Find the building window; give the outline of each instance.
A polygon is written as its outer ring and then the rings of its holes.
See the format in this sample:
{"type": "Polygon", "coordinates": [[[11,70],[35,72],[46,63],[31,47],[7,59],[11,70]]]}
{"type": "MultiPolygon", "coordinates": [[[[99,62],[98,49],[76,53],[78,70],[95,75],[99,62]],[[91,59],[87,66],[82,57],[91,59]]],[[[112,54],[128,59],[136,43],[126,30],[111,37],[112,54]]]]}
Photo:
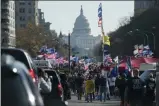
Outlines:
{"type": "Polygon", "coordinates": [[[12,23],[12,27],[14,28],[14,20],[12,23]]]}
{"type": "Polygon", "coordinates": [[[15,3],[13,3],[13,10],[15,10],[15,3]]]}
{"type": "Polygon", "coordinates": [[[10,20],[10,23],[9,23],[12,28],[12,20],[10,20]]]}
{"type": "Polygon", "coordinates": [[[12,13],[10,12],[9,11],[9,16],[12,17],[12,13]]]}
{"type": "Polygon", "coordinates": [[[30,7],[28,10],[28,13],[31,13],[32,11],[30,7]]]}
{"type": "Polygon", "coordinates": [[[31,2],[29,2],[28,5],[31,5],[31,2]]]}
{"type": "Polygon", "coordinates": [[[25,28],[27,26],[24,24],[20,24],[21,29],[22,28],[25,28]]]}
{"type": "Polygon", "coordinates": [[[4,23],[9,23],[10,22],[9,19],[1,19],[1,22],[4,23]]]}
{"type": "Polygon", "coordinates": [[[31,20],[31,16],[28,16],[28,20],[30,21],[31,20]]]}
{"type": "Polygon", "coordinates": [[[25,5],[25,2],[21,2],[18,4],[22,5],[25,5]]]}
{"type": "Polygon", "coordinates": [[[19,11],[21,13],[25,13],[25,8],[20,8],[19,11]]]}
{"type": "Polygon", "coordinates": [[[15,14],[13,12],[13,19],[15,19],[15,14]]]}
{"type": "Polygon", "coordinates": [[[13,12],[11,10],[10,14],[11,12],[11,18],[13,18],[13,12]]]}
{"type": "Polygon", "coordinates": [[[25,16],[20,16],[20,21],[25,21],[25,16]]]}
{"type": "Polygon", "coordinates": [[[12,10],[12,2],[10,2],[10,7],[12,10]]]}

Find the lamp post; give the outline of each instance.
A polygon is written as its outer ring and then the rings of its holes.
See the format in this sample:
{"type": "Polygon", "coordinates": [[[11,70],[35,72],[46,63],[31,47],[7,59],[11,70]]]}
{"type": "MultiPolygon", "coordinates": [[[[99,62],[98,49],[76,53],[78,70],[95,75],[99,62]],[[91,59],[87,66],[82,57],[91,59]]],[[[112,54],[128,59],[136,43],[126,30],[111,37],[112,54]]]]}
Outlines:
{"type": "Polygon", "coordinates": [[[153,40],[154,44],[153,42],[154,49],[155,51],[155,46],[156,42],[155,44],[156,40],[155,42],[156,39],[154,33],[148,31],[144,31],[145,33],[149,33],[152,34],[153,38],[153,40]]]}
{"type": "Polygon", "coordinates": [[[68,56],[69,64],[69,72],[71,72],[70,61],[70,32],[68,35],[68,44],[69,48],[68,46],[69,58],[68,56]]]}
{"type": "Polygon", "coordinates": [[[138,32],[139,32],[145,35],[147,39],[147,45],[149,45],[149,39],[147,34],[143,32],[138,29],[134,30],[138,32]]]}
{"type": "MultiPolygon", "coordinates": [[[[134,32],[132,31],[130,31],[126,33],[125,36],[129,34],[129,35],[133,36],[130,34],[134,32]]],[[[144,36],[143,35],[144,41],[144,46],[146,44],[146,40],[144,36]]],[[[135,31],[136,31],[136,30],[135,29],[135,31]]]]}
{"type": "MultiPolygon", "coordinates": [[[[146,33],[150,33],[153,37],[153,46],[155,51],[156,46],[155,48],[156,43],[156,39],[154,33],[147,31],[140,31],[145,33],[142,33],[145,34],[147,37],[147,42],[148,40],[148,35],[146,33]]],[[[156,29],[156,27],[152,27],[152,29],[156,29]]],[[[135,29],[139,31],[141,30],[137,29],[135,29]]]]}

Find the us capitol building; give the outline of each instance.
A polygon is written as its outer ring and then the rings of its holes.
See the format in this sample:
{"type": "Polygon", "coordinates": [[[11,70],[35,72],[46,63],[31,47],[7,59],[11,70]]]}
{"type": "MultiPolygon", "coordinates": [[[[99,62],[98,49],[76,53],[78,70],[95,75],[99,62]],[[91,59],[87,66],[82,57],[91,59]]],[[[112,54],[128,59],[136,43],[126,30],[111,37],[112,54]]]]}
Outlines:
{"type": "Polygon", "coordinates": [[[91,35],[91,29],[90,29],[88,20],[86,18],[83,13],[83,9],[81,5],[80,15],[76,18],[76,20],[74,24],[73,32],[71,34],[70,41],[72,49],[75,52],[79,52],[79,54],[76,54],[80,56],[86,55],[90,55],[91,50],[93,50],[94,46],[98,43],[100,42],[101,38],[100,34],[99,36],[95,36],[91,35]]]}

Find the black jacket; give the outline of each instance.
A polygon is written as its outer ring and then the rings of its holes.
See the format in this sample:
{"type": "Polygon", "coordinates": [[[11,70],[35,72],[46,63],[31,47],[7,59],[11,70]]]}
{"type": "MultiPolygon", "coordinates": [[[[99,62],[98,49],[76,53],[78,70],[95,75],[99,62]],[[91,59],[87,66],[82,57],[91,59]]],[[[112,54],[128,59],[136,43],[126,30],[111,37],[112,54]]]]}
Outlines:
{"type": "Polygon", "coordinates": [[[133,77],[129,79],[127,85],[128,83],[128,87],[129,93],[128,91],[129,95],[128,93],[129,97],[129,100],[141,100],[143,98],[144,94],[144,82],[138,77],[133,77]]]}
{"type": "Polygon", "coordinates": [[[145,96],[150,100],[150,99],[153,100],[154,100],[155,96],[155,92],[156,84],[155,79],[148,79],[146,82],[146,92],[145,96]]]}
{"type": "Polygon", "coordinates": [[[101,76],[99,85],[101,86],[105,86],[106,88],[106,78],[102,77],[101,76]]]}
{"type": "Polygon", "coordinates": [[[75,80],[76,87],[78,88],[83,86],[84,79],[81,77],[77,77],[75,80]]]}

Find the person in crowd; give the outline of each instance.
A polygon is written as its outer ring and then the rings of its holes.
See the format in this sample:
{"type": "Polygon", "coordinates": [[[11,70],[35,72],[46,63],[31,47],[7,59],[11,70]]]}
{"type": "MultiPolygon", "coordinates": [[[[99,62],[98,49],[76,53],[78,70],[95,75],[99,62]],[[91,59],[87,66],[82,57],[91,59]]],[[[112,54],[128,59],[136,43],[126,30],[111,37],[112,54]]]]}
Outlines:
{"type": "Polygon", "coordinates": [[[69,100],[67,99],[71,99],[71,95],[70,92],[71,94],[69,86],[66,75],[64,74],[60,74],[61,82],[64,92],[64,101],[69,100]]]}
{"type": "Polygon", "coordinates": [[[133,77],[129,79],[128,80],[127,85],[128,83],[128,99],[130,106],[142,106],[142,102],[144,94],[144,85],[145,85],[143,81],[139,78],[139,70],[136,68],[135,67],[132,71],[133,73],[133,77]]]}
{"type": "Polygon", "coordinates": [[[76,93],[76,89],[75,82],[76,76],[74,75],[72,75],[71,86],[72,90],[74,94],[76,93]]]}
{"type": "Polygon", "coordinates": [[[129,105],[128,94],[131,94],[127,92],[130,92],[128,88],[128,79],[129,81],[132,77],[132,72],[129,71],[127,74],[126,81],[127,79],[127,84],[125,89],[124,98],[124,106],[128,106],[129,105]]]}
{"type": "Polygon", "coordinates": [[[115,88],[115,83],[116,77],[113,76],[109,78],[110,90],[110,94],[111,96],[115,96],[115,92],[114,94],[115,88]]]}
{"type": "Polygon", "coordinates": [[[118,82],[117,86],[119,90],[120,100],[121,98],[121,104],[119,105],[124,106],[124,99],[126,84],[127,86],[126,75],[124,73],[120,73],[120,78],[119,76],[118,80],[117,84],[118,82]]]}
{"type": "Polygon", "coordinates": [[[153,102],[155,99],[155,93],[156,83],[155,79],[152,72],[151,74],[150,72],[149,78],[146,82],[146,86],[145,99],[143,103],[145,103],[144,106],[153,106],[153,102]]]}
{"type": "Polygon", "coordinates": [[[77,92],[78,101],[79,100],[83,99],[82,98],[83,90],[83,86],[84,80],[82,76],[80,75],[82,74],[78,74],[77,79],[76,77],[75,81],[77,92]]]}
{"type": "Polygon", "coordinates": [[[100,75],[98,73],[97,76],[95,79],[95,91],[97,95],[99,94],[99,90],[100,82],[100,75]]]}
{"type": "Polygon", "coordinates": [[[50,77],[49,79],[47,73],[46,73],[40,68],[38,68],[38,79],[39,77],[38,87],[41,93],[47,93],[51,92],[52,86],[52,82],[51,84],[50,77]]]}
{"type": "Polygon", "coordinates": [[[102,94],[104,94],[104,103],[106,100],[106,95],[107,97],[106,91],[107,88],[106,85],[107,80],[106,82],[107,79],[102,75],[100,79],[100,85],[99,83],[100,89],[100,99],[101,103],[103,99],[102,97],[102,94]]]}
{"type": "Polygon", "coordinates": [[[110,87],[109,89],[110,84],[108,80],[108,76],[107,74],[106,81],[106,92],[107,100],[110,100],[110,87]]]}
{"type": "Polygon", "coordinates": [[[38,68],[38,76],[39,80],[38,85],[39,90],[42,96],[44,101],[44,105],[46,106],[50,106],[51,104],[49,103],[52,103],[47,100],[47,94],[49,94],[51,92],[52,88],[52,84],[50,79],[46,73],[40,68],[38,68]]]}
{"type": "Polygon", "coordinates": [[[92,81],[93,79],[94,86],[94,90],[92,94],[93,98],[94,101],[95,99],[95,75],[93,75],[95,74],[91,75],[92,81]]]}
{"type": "Polygon", "coordinates": [[[95,85],[91,77],[92,76],[89,76],[85,83],[86,99],[87,102],[92,102],[93,97],[93,93],[92,95],[93,91],[94,93],[95,85]]]}

